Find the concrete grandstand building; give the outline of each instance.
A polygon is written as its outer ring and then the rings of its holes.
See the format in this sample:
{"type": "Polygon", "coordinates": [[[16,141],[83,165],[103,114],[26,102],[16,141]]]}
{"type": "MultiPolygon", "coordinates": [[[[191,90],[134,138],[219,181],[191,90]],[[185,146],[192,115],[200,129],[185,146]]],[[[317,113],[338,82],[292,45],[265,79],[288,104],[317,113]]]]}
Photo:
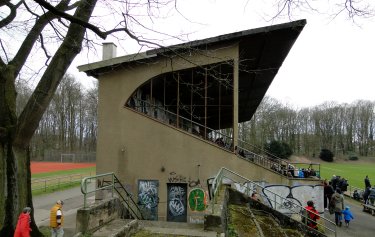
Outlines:
{"type": "Polygon", "coordinates": [[[245,151],[245,145],[238,139],[239,135],[238,124],[250,120],[282,64],[306,23],[304,20],[248,30],[148,51],[132,55],[116,57],[115,52],[116,46],[110,43],[104,44],[102,61],[80,66],[79,70],[98,79],[99,85],[99,106],[98,117],[99,125],[97,151],[97,173],[115,172],[126,187],[143,207],[148,219],[187,222],[201,222],[210,196],[210,178],[214,176],[221,167],[225,167],[253,180],[273,184],[278,184],[292,187],[303,184],[315,185],[319,182],[315,179],[297,179],[288,177],[271,169],[271,163],[256,162],[253,157],[238,154],[245,151]]]}

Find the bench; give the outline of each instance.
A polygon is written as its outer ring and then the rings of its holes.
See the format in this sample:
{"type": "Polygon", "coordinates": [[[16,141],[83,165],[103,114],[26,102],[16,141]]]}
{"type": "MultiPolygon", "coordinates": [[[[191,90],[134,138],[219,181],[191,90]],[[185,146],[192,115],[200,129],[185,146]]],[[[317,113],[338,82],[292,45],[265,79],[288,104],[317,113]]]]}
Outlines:
{"type": "Polygon", "coordinates": [[[371,213],[373,215],[375,215],[375,206],[374,206],[367,204],[362,204],[363,206],[363,211],[367,211],[371,213]]]}

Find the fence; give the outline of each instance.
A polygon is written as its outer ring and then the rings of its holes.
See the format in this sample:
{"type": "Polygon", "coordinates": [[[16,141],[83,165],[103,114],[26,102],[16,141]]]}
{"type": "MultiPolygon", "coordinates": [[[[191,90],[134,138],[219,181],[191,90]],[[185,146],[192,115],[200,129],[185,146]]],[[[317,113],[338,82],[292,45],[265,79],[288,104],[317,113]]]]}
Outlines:
{"type": "Polygon", "coordinates": [[[63,162],[84,163],[92,163],[96,161],[96,152],[67,152],[59,150],[45,150],[42,158],[37,159],[37,161],[42,161],[63,162]]]}
{"type": "Polygon", "coordinates": [[[42,178],[32,179],[31,181],[31,185],[32,191],[42,191],[47,192],[47,190],[54,189],[58,189],[75,184],[79,184],[84,177],[90,176],[92,175],[91,171],[90,173],[78,174],[74,174],[66,176],[62,176],[53,178],[45,178],[47,179],[42,178]]]}

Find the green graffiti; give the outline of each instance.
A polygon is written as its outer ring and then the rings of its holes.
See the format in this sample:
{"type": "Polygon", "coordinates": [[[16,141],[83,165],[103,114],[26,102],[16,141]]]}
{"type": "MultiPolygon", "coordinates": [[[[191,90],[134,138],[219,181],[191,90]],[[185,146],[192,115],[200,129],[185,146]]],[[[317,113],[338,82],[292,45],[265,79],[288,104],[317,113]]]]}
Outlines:
{"type": "Polygon", "coordinates": [[[195,188],[190,191],[188,201],[189,199],[189,206],[192,212],[193,211],[203,211],[206,209],[207,205],[206,195],[203,189],[199,188],[195,188]]]}

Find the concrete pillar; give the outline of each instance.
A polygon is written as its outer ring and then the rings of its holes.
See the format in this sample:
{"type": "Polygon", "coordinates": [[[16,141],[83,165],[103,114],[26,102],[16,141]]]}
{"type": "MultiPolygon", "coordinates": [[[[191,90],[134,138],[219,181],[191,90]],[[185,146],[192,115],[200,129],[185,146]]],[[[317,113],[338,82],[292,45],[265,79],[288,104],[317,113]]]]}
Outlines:
{"type": "Polygon", "coordinates": [[[234,57],[233,68],[234,72],[233,73],[233,100],[233,148],[234,148],[239,145],[238,144],[238,122],[239,98],[238,94],[239,92],[239,45],[237,45],[237,49],[234,57]]]}

